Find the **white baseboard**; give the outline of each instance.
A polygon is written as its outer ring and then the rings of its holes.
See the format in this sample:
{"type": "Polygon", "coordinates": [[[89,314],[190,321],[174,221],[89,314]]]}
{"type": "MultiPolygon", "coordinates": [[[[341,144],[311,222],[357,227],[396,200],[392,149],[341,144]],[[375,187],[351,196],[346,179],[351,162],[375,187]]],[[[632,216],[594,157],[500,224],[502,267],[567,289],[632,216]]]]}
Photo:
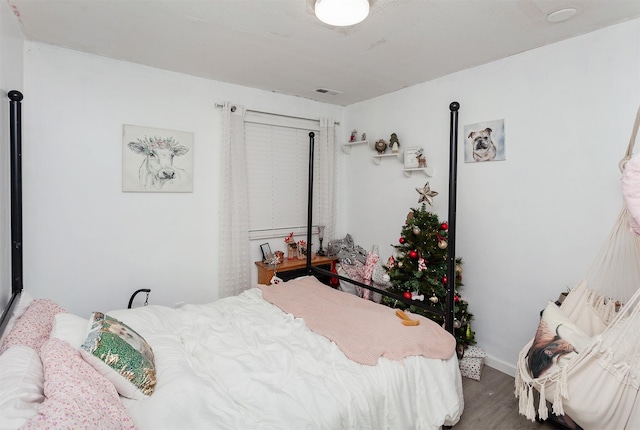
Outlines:
{"type": "Polygon", "coordinates": [[[505,362],[489,355],[485,359],[485,365],[486,365],[504,373],[513,377],[515,377],[516,370],[516,366],[514,364],[505,362]]]}

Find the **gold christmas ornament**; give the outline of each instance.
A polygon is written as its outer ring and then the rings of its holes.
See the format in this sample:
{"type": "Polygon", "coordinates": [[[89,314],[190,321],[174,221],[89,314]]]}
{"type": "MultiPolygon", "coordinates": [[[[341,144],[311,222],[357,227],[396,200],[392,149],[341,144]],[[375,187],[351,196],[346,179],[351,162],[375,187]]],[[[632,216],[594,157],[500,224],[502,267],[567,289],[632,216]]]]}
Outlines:
{"type": "Polygon", "coordinates": [[[455,318],[453,325],[455,329],[457,329],[461,327],[462,325],[460,321],[456,319],[455,318]]]}
{"type": "Polygon", "coordinates": [[[455,273],[459,275],[462,274],[463,271],[461,265],[457,264],[455,266],[455,273]]]}
{"type": "Polygon", "coordinates": [[[412,230],[415,235],[419,235],[421,233],[421,229],[417,226],[414,226],[412,230]]]}
{"type": "Polygon", "coordinates": [[[448,245],[447,241],[445,240],[439,240],[438,243],[438,247],[441,249],[446,249],[448,245]]]}
{"type": "Polygon", "coordinates": [[[429,299],[432,303],[436,304],[439,300],[437,296],[433,295],[434,296],[429,297],[429,299]]]}
{"type": "Polygon", "coordinates": [[[467,324],[466,335],[466,339],[469,340],[473,339],[473,334],[474,334],[471,328],[471,324],[469,323],[467,324]]]}

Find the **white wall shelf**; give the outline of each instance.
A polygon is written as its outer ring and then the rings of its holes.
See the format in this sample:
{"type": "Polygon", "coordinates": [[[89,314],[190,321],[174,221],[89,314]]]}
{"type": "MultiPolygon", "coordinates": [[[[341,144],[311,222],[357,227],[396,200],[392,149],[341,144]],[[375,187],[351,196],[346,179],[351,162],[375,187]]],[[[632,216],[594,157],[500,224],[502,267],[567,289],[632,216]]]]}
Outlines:
{"type": "Polygon", "coordinates": [[[400,153],[395,154],[391,153],[387,154],[377,154],[372,156],[372,161],[373,159],[374,164],[379,165],[381,164],[381,160],[384,158],[389,158],[393,157],[399,159],[401,157],[400,153]]]}
{"type": "Polygon", "coordinates": [[[342,149],[344,153],[349,154],[351,153],[351,150],[352,146],[360,144],[369,144],[368,140],[363,140],[359,141],[350,141],[342,145],[342,149]]]}
{"type": "Polygon", "coordinates": [[[420,172],[424,173],[427,177],[432,177],[433,175],[433,168],[431,167],[427,167],[425,168],[417,168],[403,169],[403,174],[407,177],[411,177],[414,171],[415,172],[420,172]]]}

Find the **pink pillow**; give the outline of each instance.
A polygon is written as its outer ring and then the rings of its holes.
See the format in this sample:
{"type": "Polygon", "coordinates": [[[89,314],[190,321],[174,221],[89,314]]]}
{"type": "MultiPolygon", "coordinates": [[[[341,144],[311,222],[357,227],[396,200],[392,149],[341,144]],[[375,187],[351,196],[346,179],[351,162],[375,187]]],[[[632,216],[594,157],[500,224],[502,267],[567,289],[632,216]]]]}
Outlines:
{"type": "Polygon", "coordinates": [[[40,355],[43,364],[45,379],[44,390],[45,400],[38,410],[38,414],[29,420],[22,429],[61,428],[110,429],[135,429],[135,425],[128,415],[113,385],[81,358],[80,353],[67,342],[53,338],[42,345],[40,355]]]}
{"type": "Polygon", "coordinates": [[[626,163],[623,174],[622,181],[622,192],[631,216],[630,225],[631,223],[631,231],[637,235],[640,235],[640,155],[636,155],[626,163]]]}
{"type": "Polygon", "coordinates": [[[13,328],[5,339],[0,352],[1,353],[10,347],[18,345],[26,346],[38,351],[44,342],[49,339],[52,328],[55,315],[66,311],[55,303],[47,299],[37,299],[32,301],[23,314],[16,322],[13,328]]]}

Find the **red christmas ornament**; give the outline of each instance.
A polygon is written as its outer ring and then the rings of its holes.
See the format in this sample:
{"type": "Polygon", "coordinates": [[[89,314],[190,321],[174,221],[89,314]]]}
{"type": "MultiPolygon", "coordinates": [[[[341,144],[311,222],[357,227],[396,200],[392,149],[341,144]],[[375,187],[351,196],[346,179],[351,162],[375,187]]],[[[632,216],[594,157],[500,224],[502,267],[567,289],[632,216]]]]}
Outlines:
{"type": "Polygon", "coordinates": [[[441,225],[441,227],[443,230],[447,230],[448,228],[448,224],[447,222],[443,222],[441,225]]]}
{"type": "Polygon", "coordinates": [[[454,297],[454,302],[457,303],[460,301],[460,296],[456,294],[454,297]]]}
{"type": "Polygon", "coordinates": [[[445,285],[447,283],[448,279],[446,275],[444,275],[442,279],[442,281],[445,285]]]}
{"type": "Polygon", "coordinates": [[[413,250],[412,250],[410,251],[409,252],[409,257],[413,259],[415,259],[419,256],[418,255],[417,251],[413,250]]]}
{"type": "Polygon", "coordinates": [[[403,293],[403,297],[406,299],[411,299],[411,297],[412,297],[410,292],[408,291],[407,291],[403,293]]]}
{"type": "Polygon", "coordinates": [[[400,237],[399,239],[399,243],[402,244],[403,244],[407,241],[406,240],[404,237],[400,237]]]}

